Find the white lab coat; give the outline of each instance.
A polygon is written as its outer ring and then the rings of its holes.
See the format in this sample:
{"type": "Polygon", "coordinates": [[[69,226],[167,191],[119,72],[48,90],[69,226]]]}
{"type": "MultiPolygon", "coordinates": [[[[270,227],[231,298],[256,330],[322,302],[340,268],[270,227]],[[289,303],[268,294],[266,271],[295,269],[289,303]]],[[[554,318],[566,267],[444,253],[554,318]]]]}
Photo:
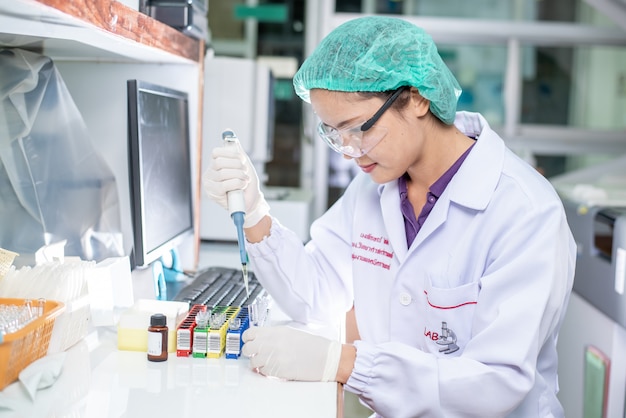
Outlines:
{"type": "Polygon", "coordinates": [[[468,136],[477,137],[477,142],[439,199],[411,246],[407,247],[396,180],[380,186],[363,173],[354,179],[342,198],[311,226],[311,240],[304,248],[296,236],[274,220],[270,237],[248,248],[256,274],[279,306],[294,319],[302,322],[323,321],[348,310],[354,304],[361,340],[356,342],[357,354],[355,366],[345,388],[359,395],[361,400],[383,417],[563,417],[563,411],[557,399],[557,333],[566,308],[573,281],[576,249],[560,200],[548,181],[506,148],[502,140],[479,114],[458,112],[455,125],[468,136]]]}

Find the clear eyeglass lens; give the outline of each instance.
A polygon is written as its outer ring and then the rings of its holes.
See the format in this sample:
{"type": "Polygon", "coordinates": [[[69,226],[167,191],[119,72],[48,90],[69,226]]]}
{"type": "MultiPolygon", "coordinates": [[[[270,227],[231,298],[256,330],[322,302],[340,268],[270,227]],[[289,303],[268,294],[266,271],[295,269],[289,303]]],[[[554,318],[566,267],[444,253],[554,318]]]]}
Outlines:
{"type": "Polygon", "coordinates": [[[386,129],[381,127],[374,126],[365,132],[361,131],[361,124],[346,129],[338,130],[320,122],[318,129],[319,134],[331,148],[337,152],[356,158],[363,156],[378,144],[386,134],[386,129]]]}
{"type": "Polygon", "coordinates": [[[358,157],[364,154],[361,149],[361,145],[363,138],[363,131],[360,130],[361,124],[347,129],[338,130],[323,123],[320,123],[318,127],[319,134],[332,149],[338,152],[354,157],[358,157]]]}

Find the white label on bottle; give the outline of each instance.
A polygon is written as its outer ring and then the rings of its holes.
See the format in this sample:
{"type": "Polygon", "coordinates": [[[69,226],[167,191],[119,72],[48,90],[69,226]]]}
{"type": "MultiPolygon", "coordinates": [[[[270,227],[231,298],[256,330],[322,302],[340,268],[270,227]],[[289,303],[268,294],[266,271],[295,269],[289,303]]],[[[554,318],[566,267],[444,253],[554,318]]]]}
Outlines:
{"type": "Polygon", "coordinates": [[[622,248],[617,248],[616,255],[615,285],[615,290],[618,294],[623,295],[624,291],[626,276],[626,250],[622,248]]]}
{"type": "Polygon", "coordinates": [[[162,333],[158,332],[152,332],[148,331],[148,349],[147,354],[155,356],[160,356],[162,353],[162,333]]]}

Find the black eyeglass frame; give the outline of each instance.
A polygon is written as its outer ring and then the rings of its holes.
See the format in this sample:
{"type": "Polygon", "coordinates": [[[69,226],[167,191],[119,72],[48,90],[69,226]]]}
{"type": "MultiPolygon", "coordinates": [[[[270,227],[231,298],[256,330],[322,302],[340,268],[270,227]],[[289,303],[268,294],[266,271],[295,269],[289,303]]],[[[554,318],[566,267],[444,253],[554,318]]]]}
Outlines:
{"type": "Polygon", "coordinates": [[[374,115],[364,123],[360,128],[361,131],[364,132],[370,129],[379,119],[385,112],[395,101],[399,96],[406,88],[406,86],[402,86],[395,90],[393,94],[388,98],[374,115]]]}

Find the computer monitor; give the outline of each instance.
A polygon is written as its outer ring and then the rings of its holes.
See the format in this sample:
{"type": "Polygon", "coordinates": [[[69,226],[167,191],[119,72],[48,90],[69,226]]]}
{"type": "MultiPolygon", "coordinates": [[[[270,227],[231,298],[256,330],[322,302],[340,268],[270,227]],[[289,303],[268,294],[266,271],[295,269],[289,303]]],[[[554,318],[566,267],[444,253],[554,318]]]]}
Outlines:
{"type": "Polygon", "coordinates": [[[188,95],[183,92],[138,80],[129,80],[127,84],[128,98],[128,140],[130,195],[133,229],[133,242],[132,267],[146,267],[163,256],[169,256],[183,240],[194,235],[193,208],[188,106],[188,95]]]}

